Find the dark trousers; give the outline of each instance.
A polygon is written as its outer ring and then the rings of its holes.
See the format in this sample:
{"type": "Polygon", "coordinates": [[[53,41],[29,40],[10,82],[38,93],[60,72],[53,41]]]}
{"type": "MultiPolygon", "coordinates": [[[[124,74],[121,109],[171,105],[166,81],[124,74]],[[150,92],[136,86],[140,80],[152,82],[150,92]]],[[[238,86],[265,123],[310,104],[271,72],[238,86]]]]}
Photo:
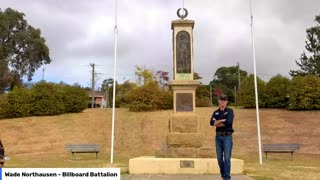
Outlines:
{"type": "Polygon", "coordinates": [[[4,157],[4,149],[0,147],[0,159],[4,157]]]}
{"type": "Polygon", "coordinates": [[[215,140],[216,144],[216,148],[217,158],[220,169],[220,173],[222,178],[227,180],[231,179],[230,173],[231,165],[231,155],[232,151],[233,143],[232,135],[223,136],[219,136],[217,135],[215,140]]]}
{"type": "Polygon", "coordinates": [[[0,160],[2,160],[0,163],[0,167],[3,167],[4,163],[3,158],[4,160],[4,149],[2,148],[0,148],[0,160]]]}

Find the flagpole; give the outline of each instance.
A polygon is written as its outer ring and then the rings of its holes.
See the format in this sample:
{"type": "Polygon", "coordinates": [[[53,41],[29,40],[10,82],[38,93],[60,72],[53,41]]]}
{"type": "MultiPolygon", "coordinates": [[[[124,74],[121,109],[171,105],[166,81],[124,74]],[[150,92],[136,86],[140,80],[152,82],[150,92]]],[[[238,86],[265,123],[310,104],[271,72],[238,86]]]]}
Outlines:
{"type": "Polygon", "coordinates": [[[117,24],[117,0],[115,0],[116,4],[115,9],[115,19],[114,36],[115,34],[114,41],[114,63],[113,72],[114,70],[113,79],[113,99],[112,116],[112,126],[111,143],[111,154],[110,163],[113,164],[114,148],[114,133],[115,115],[115,102],[116,84],[116,71],[117,53],[117,37],[118,33],[117,24]]]}
{"type": "Polygon", "coordinates": [[[182,9],[182,14],[183,16],[186,12],[184,10],[184,0],[182,0],[182,6],[181,11],[182,9]]]}
{"type": "Polygon", "coordinates": [[[259,110],[258,95],[257,81],[256,64],[256,60],[254,44],[254,40],[253,23],[252,6],[251,0],[250,1],[250,6],[251,24],[251,31],[252,49],[253,56],[254,74],[254,78],[255,94],[256,108],[257,126],[258,139],[259,153],[259,160],[261,166],[262,164],[262,158],[261,143],[260,126],[259,110]]]}

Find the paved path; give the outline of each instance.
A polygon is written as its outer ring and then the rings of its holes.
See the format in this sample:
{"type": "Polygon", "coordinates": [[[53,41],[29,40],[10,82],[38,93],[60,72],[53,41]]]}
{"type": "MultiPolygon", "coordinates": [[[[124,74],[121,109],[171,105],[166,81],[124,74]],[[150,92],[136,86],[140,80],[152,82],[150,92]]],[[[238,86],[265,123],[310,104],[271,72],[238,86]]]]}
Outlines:
{"type": "MultiPolygon", "coordinates": [[[[121,180],[222,180],[222,178],[218,175],[121,175],[121,180]]],[[[232,180],[253,180],[253,179],[245,175],[232,175],[232,180]]]]}

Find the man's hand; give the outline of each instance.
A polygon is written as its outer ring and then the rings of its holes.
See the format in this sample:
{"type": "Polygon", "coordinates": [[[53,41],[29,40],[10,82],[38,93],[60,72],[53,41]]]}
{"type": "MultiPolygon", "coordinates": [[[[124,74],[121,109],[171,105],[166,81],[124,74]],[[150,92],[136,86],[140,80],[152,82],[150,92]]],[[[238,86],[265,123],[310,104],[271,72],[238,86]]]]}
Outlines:
{"type": "Polygon", "coordinates": [[[217,127],[224,127],[226,126],[222,123],[221,123],[217,125],[215,126],[217,127]]]}
{"type": "Polygon", "coordinates": [[[226,121],[226,119],[218,120],[213,119],[216,120],[214,122],[214,126],[221,127],[223,126],[216,126],[220,124],[222,124],[220,125],[226,126],[223,124],[220,123],[222,123],[226,121]]]}

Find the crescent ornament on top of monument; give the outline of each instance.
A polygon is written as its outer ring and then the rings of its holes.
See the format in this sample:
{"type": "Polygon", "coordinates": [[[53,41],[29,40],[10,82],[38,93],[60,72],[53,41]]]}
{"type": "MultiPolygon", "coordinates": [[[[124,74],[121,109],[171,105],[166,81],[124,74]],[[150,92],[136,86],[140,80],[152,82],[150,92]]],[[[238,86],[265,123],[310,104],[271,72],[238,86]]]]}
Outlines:
{"type": "Polygon", "coordinates": [[[188,12],[186,8],[181,9],[183,8],[179,8],[177,11],[177,16],[182,19],[186,18],[188,16],[188,12]],[[181,14],[181,10],[183,10],[182,13],[183,11],[186,12],[181,14]]]}

